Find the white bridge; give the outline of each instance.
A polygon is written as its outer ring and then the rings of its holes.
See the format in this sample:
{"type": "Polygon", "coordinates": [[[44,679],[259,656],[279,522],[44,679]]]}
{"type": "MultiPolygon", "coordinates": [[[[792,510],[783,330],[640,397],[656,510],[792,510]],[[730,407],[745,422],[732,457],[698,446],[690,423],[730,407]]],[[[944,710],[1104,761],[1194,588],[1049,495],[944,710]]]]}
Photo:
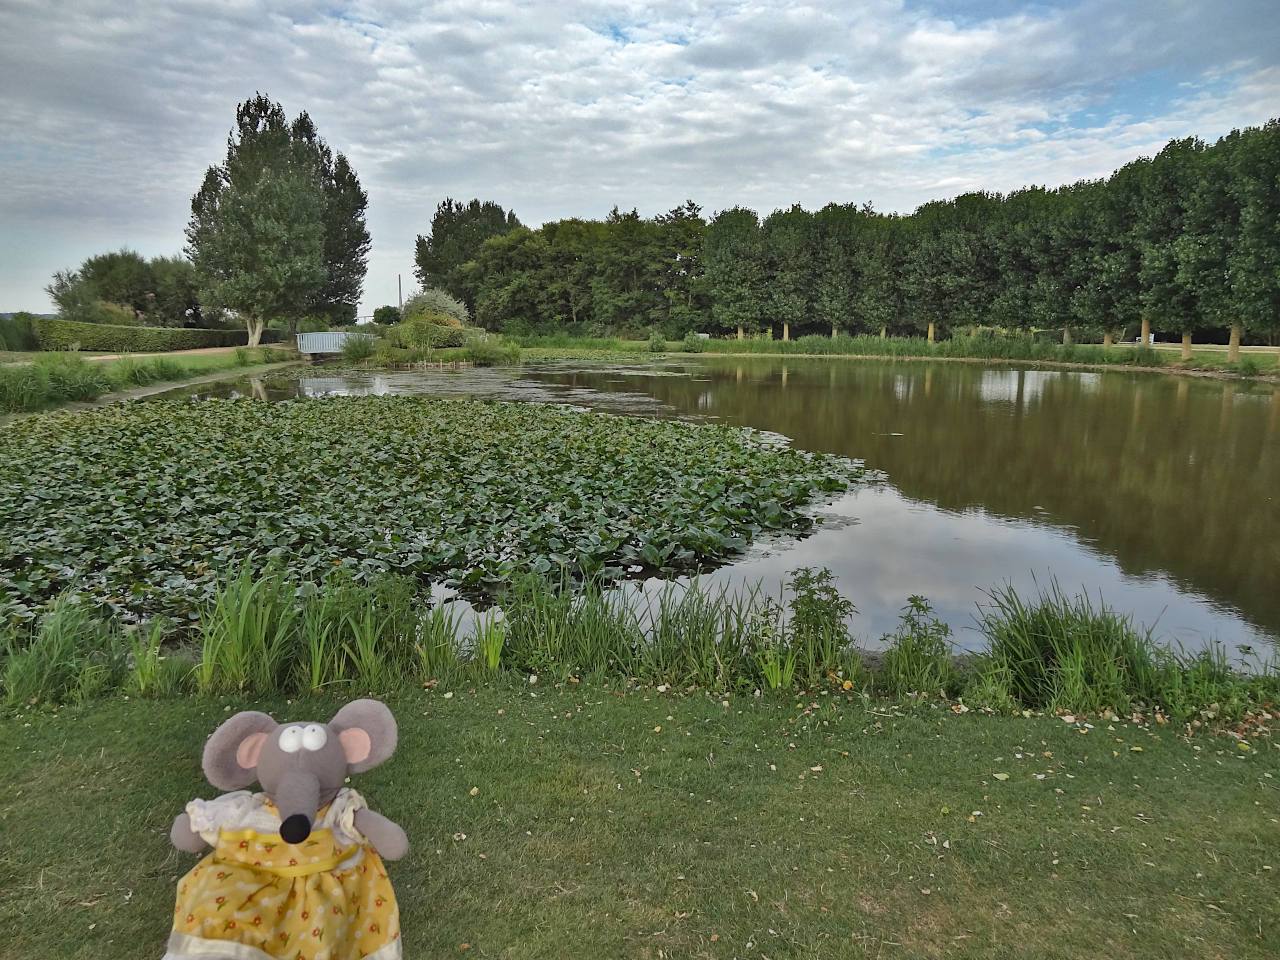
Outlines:
{"type": "Polygon", "coordinates": [[[300,353],[306,356],[329,354],[342,354],[345,344],[354,339],[374,339],[368,334],[343,331],[336,332],[314,332],[297,334],[297,348],[300,353]]]}

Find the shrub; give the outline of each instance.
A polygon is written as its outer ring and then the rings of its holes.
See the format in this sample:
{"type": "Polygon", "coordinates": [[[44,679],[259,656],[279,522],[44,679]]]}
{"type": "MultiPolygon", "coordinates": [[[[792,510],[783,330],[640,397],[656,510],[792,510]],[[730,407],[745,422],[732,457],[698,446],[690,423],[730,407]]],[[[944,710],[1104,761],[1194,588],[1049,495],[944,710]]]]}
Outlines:
{"type": "Polygon", "coordinates": [[[342,353],[343,359],[352,362],[358,362],[366,360],[374,354],[374,338],[368,335],[358,334],[346,337],[343,344],[342,353]]]}
{"type": "Polygon", "coordinates": [[[426,316],[445,318],[442,322],[447,325],[464,326],[470,321],[471,316],[467,306],[440,288],[429,288],[410,297],[404,304],[400,312],[403,321],[426,316]]]}
{"type": "Polygon", "coordinates": [[[117,352],[162,352],[176,350],[241,345],[247,343],[247,332],[243,330],[215,330],[188,328],[158,328],[74,322],[55,318],[35,318],[32,322],[33,333],[38,347],[43,350],[58,351],[76,349],[90,351],[117,352]]]}
{"type": "MultiPolygon", "coordinates": [[[[402,319],[402,313],[399,307],[388,305],[384,305],[375,309],[372,320],[373,323],[382,326],[390,326],[400,322],[402,319]]],[[[365,326],[361,324],[356,327],[365,326]]]]}
{"type": "Polygon", "coordinates": [[[661,333],[655,330],[650,336],[648,346],[649,352],[654,353],[661,353],[666,351],[667,347],[665,339],[661,333]]]}
{"type": "Polygon", "coordinates": [[[908,695],[930,696],[950,691],[956,687],[958,676],[954,662],[951,657],[950,627],[932,616],[932,607],[924,597],[910,596],[900,618],[900,625],[893,635],[885,638],[890,644],[884,655],[884,681],[886,689],[894,696],[908,695]]]}
{"type": "Polygon", "coordinates": [[[682,343],[682,349],[684,352],[697,353],[702,353],[704,341],[695,332],[691,331],[685,334],[682,343]]]}

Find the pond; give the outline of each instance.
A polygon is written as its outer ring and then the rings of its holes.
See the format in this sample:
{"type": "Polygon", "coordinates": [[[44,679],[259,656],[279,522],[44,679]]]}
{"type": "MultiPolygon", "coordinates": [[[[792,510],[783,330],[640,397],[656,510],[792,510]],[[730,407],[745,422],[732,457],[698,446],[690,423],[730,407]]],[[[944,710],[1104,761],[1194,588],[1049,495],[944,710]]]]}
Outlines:
{"type": "Polygon", "coordinates": [[[1267,650],[1280,633],[1280,452],[1280,390],[1221,381],[1121,372],[1074,372],[962,363],[751,358],[692,358],[630,363],[552,362],[507,369],[441,369],[370,373],[312,370],[293,380],[229,381],[166,394],[204,396],[248,395],[266,399],[332,394],[409,393],[571,404],[600,411],[731,423],[783,434],[800,448],[857,457],[882,473],[884,482],[851,493],[819,511],[826,523],[807,539],[758,543],[742,560],[704,576],[704,582],[761,583],[776,595],[787,572],[801,566],[828,566],[859,610],[850,627],[870,647],[891,630],[908,595],[925,595],[965,649],[981,646],[973,621],[987,591],[1009,582],[1026,597],[1054,579],[1153,626],[1160,639],[1195,649],[1212,641],[1267,650]]]}

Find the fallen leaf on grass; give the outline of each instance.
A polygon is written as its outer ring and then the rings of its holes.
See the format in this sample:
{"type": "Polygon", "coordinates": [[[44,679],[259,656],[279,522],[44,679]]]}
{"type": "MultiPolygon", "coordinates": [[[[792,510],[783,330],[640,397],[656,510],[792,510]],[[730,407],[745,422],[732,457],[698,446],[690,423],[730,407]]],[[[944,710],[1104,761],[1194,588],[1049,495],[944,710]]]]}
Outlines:
{"type": "Polygon", "coordinates": [[[1000,781],[1006,781],[1010,778],[1008,773],[993,773],[994,778],[1000,781]]]}

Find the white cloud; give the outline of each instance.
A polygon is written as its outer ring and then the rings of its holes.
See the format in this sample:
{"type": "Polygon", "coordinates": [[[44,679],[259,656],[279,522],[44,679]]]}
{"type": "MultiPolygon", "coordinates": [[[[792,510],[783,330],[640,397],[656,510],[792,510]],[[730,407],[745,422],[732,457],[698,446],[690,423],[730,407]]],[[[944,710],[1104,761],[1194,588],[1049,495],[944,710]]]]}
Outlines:
{"type": "Polygon", "coordinates": [[[764,211],[785,205],[870,200],[881,210],[901,210],[967,189],[1003,190],[1100,176],[1177,136],[1216,137],[1234,127],[1264,122],[1280,102],[1279,13],[1270,2],[1240,2],[1214,9],[1189,1],[1116,5],[1090,0],[1055,9],[1036,4],[997,19],[938,12],[917,4],[683,3],[347,2],[322,13],[308,3],[40,3],[11,0],[0,12],[0,309],[45,308],[44,286],[53,270],[122,244],[153,254],[180,249],[189,201],[206,167],[221,160],[237,103],[261,89],[294,113],[305,108],[333,147],[348,154],[370,195],[371,267],[363,311],[395,297],[395,273],[411,277],[413,240],[444,196],[495,199],[530,223],[567,216],[602,217],[614,203],[652,216],[692,196],[710,211],[742,202],[764,211]]]}

